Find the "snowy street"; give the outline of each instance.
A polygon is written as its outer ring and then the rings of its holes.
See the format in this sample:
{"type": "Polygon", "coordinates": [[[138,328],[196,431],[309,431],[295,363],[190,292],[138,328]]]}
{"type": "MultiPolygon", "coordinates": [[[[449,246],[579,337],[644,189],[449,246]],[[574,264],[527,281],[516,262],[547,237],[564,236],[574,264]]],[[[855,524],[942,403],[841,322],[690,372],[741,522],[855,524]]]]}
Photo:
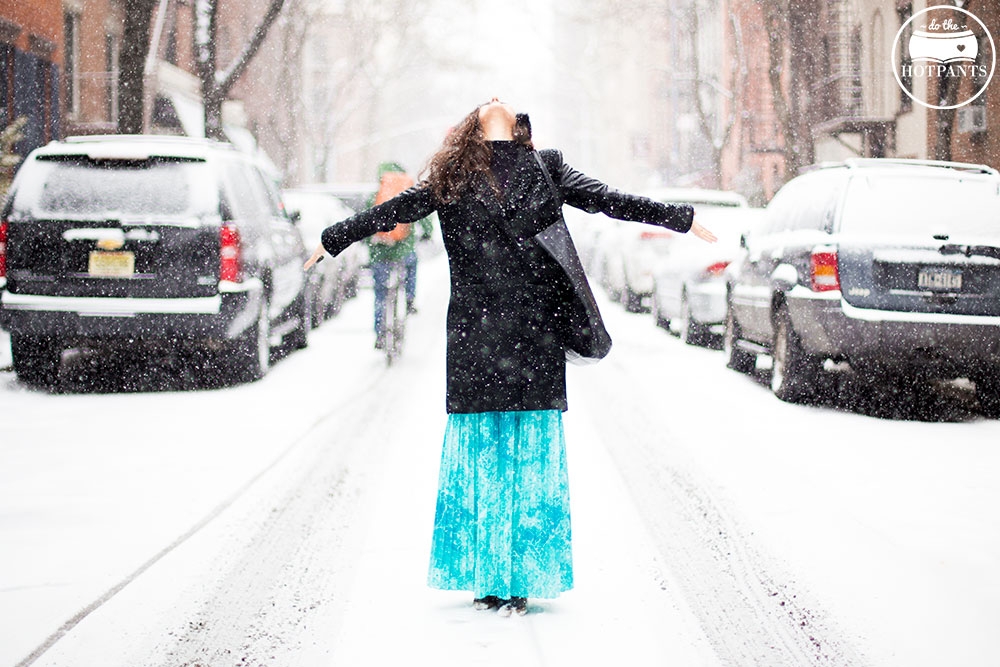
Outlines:
{"type": "Polygon", "coordinates": [[[902,397],[874,397],[846,382],[838,405],[798,406],[779,402],[762,381],[727,370],[721,351],[687,346],[654,325],[650,314],[629,314],[597,293],[615,348],[599,365],[569,368],[569,410],[565,416],[574,530],[575,589],[555,600],[531,600],[527,616],[507,619],[471,607],[471,594],[428,590],[426,579],[444,413],[444,323],[448,292],[447,261],[440,255],[421,264],[417,303],[402,359],[389,369],[372,345],[370,289],[347,303],[339,315],[312,332],[309,347],[279,360],[262,381],[206,391],[161,369],[134,382],[127,377],[149,370],[92,358],[72,360],[61,393],[27,389],[9,367],[9,350],[0,356],[0,488],[0,665],[147,667],[250,665],[570,665],[579,664],[800,667],[804,665],[909,667],[997,665],[993,637],[1000,621],[1000,423],[979,416],[972,392],[957,383],[902,397]],[[96,378],[98,391],[81,391],[96,378]]]}

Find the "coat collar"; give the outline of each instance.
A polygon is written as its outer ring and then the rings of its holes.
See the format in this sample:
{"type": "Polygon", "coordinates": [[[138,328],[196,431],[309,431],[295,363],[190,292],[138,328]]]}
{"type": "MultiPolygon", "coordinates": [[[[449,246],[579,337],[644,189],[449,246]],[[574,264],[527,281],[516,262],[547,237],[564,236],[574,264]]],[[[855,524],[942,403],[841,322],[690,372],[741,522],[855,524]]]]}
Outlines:
{"type": "Polygon", "coordinates": [[[492,188],[485,180],[481,180],[473,185],[473,194],[487,209],[491,215],[505,216],[539,198],[538,188],[543,188],[542,199],[547,191],[547,185],[533,156],[532,150],[524,150],[518,157],[512,168],[505,195],[502,199],[498,199],[492,188]]]}

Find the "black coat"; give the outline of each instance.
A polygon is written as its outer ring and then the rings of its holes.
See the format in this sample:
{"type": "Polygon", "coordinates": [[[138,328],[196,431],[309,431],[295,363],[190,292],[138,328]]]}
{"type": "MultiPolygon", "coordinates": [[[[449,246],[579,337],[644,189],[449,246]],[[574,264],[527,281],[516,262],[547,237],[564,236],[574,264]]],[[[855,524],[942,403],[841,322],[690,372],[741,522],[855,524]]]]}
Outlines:
{"type": "MultiPolygon", "coordinates": [[[[447,411],[451,413],[566,409],[565,374],[565,331],[576,320],[569,315],[578,301],[579,288],[572,281],[587,280],[581,275],[570,275],[552,253],[552,245],[534,237],[561,218],[561,203],[618,219],[645,222],[685,233],[691,226],[694,210],[688,205],[670,205],[617,191],[567,166],[558,151],[540,152],[563,201],[557,201],[531,151],[525,149],[515,164],[503,199],[499,199],[487,183],[479,183],[453,203],[440,202],[429,188],[419,184],[395,198],[324,230],[321,243],[334,256],[353,243],[378,231],[388,231],[398,223],[417,221],[437,210],[450,267],[451,293],[447,319],[447,411]]],[[[593,308],[590,326],[603,328],[599,313],[593,308]]],[[[561,251],[574,253],[571,246],[561,251]]]]}

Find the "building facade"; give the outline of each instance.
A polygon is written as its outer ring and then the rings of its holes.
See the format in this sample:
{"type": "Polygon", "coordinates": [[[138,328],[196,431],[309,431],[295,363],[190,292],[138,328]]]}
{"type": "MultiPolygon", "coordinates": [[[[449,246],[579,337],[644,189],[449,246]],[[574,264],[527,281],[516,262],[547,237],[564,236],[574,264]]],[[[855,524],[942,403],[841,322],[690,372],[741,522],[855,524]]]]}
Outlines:
{"type": "Polygon", "coordinates": [[[25,124],[20,134],[22,138],[15,145],[16,152],[22,155],[62,135],[63,110],[64,18],[62,0],[39,0],[29,3],[6,0],[0,4],[0,129],[20,118],[25,118],[25,124]]]}
{"type": "MultiPolygon", "coordinates": [[[[916,78],[906,82],[913,96],[906,93],[894,74],[907,56],[907,43],[917,22],[910,20],[928,7],[950,2],[897,0],[809,0],[799,3],[781,3],[776,0],[729,0],[727,12],[742,36],[747,78],[742,93],[733,97],[737,120],[736,140],[726,148],[721,176],[723,187],[739,190],[760,204],[770,199],[778,187],[808,164],[858,157],[888,157],[949,160],[981,163],[1000,169],[1000,121],[994,111],[1000,104],[1000,85],[992,81],[978,99],[951,112],[933,109],[912,99],[930,99],[929,81],[916,78]],[[780,99],[775,98],[771,70],[780,67],[780,99]],[[781,51],[772,59],[773,49],[781,51]]],[[[963,6],[981,20],[995,40],[1000,30],[1000,5],[969,0],[963,6]]],[[[993,45],[980,44],[980,54],[992,53],[993,45]]],[[[727,49],[735,42],[731,37],[722,42],[727,49]]]]}

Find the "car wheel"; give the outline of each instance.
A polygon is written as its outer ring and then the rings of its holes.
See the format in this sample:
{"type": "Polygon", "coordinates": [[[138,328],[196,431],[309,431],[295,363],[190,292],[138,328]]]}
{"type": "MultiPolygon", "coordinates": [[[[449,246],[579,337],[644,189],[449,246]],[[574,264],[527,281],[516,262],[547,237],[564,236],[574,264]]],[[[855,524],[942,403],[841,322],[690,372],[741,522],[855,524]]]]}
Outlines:
{"type": "Polygon", "coordinates": [[[703,326],[691,317],[690,306],[686,292],[682,294],[680,321],[679,326],[679,336],[683,342],[690,345],[701,346],[705,345],[705,331],[703,326]]]}
{"type": "Polygon", "coordinates": [[[739,325],[735,318],[732,307],[727,308],[723,341],[723,347],[727,362],[727,367],[743,374],[751,374],[755,372],[756,364],[756,355],[739,347],[741,336],[739,325]]]}
{"type": "Polygon", "coordinates": [[[771,388],[776,397],[786,402],[797,403],[813,398],[816,394],[818,380],[822,369],[820,360],[809,354],[803,349],[786,310],[782,309],[777,313],[774,340],[772,346],[772,355],[773,361],[771,377],[771,388]]]}
{"type": "Polygon", "coordinates": [[[651,309],[654,320],[657,326],[669,330],[670,324],[670,319],[663,316],[663,314],[659,306],[658,299],[654,291],[651,309]]]}
{"type": "Polygon", "coordinates": [[[256,322],[237,339],[232,357],[236,368],[236,373],[239,379],[248,382],[262,378],[268,371],[270,367],[270,324],[268,300],[265,295],[262,299],[256,322]]]}
{"type": "Polygon", "coordinates": [[[991,418],[1000,418],[1000,370],[998,370],[989,375],[980,376],[975,380],[976,388],[976,396],[983,414],[991,418]]]}
{"type": "Polygon", "coordinates": [[[293,330],[289,339],[289,347],[292,349],[302,349],[308,347],[308,338],[310,330],[313,328],[312,321],[313,308],[305,292],[301,292],[296,300],[292,309],[292,316],[298,320],[297,327],[293,330]]]}
{"type": "Polygon", "coordinates": [[[310,324],[312,328],[316,328],[324,321],[326,306],[323,295],[324,291],[324,282],[312,284],[309,294],[308,300],[310,304],[310,324]]]}
{"type": "Polygon", "coordinates": [[[12,334],[10,342],[13,366],[16,374],[21,381],[31,385],[48,386],[56,383],[61,362],[62,347],[58,343],[45,336],[29,336],[18,334],[12,334]]]}
{"type": "Polygon", "coordinates": [[[338,277],[336,287],[332,290],[331,299],[326,305],[324,315],[324,319],[331,318],[339,313],[347,299],[352,297],[352,290],[350,281],[345,281],[342,277],[338,277]]]}
{"type": "Polygon", "coordinates": [[[622,293],[622,303],[628,313],[637,313],[641,312],[641,297],[634,292],[628,284],[626,284],[622,293]]]}

